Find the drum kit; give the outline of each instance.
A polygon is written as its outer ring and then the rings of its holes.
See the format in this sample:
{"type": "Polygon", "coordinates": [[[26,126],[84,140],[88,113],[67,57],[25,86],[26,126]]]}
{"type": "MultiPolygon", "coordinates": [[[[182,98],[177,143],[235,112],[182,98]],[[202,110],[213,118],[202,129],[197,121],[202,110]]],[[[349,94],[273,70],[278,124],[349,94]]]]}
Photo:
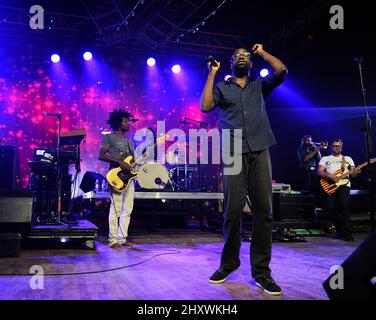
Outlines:
{"type": "Polygon", "coordinates": [[[195,183],[198,179],[199,170],[198,165],[188,165],[185,160],[183,162],[181,158],[186,156],[184,152],[174,152],[174,155],[168,154],[167,157],[167,161],[168,165],[164,165],[158,162],[146,162],[140,165],[137,174],[137,181],[141,188],[148,189],[162,189],[169,188],[175,191],[196,191],[198,187],[195,183]],[[172,161],[173,157],[175,157],[176,161],[172,161]]]}
{"type": "MultiPolygon", "coordinates": [[[[137,176],[137,180],[140,187],[147,189],[159,189],[170,188],[174,191],[192,191],[190,192],[198,191],[201,187],[201,180],[200,176],[201,172],[199,164],[193,165],[188,165],[189,142],[187,140],[178,142],[178,150],[167,152],[166,157],[167,167],[158,162],[147,162],[141,165],[139,168],[137,176]]],[[[207,123],[185,117],[183,121],[179,121],[184,125],[193,124],[199,124],[200,128],[208,124],[207,123]]]]}

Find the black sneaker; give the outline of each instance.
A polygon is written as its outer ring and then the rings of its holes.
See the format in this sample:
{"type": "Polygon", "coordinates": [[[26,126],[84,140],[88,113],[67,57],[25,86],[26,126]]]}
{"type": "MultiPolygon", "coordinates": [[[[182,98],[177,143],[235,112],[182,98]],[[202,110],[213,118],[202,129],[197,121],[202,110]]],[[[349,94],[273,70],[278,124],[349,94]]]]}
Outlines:
{"type": "Polygon", "coordinates": [[[230,270],[225,270],[219,267],[209,279],[209,282],[213,284],[219,284],[224,282],[230,274],[234,272],[240,268],[238,266],[237,268],[230,270]]]}
{"type": "Polygon", "coordinates": [[[282,294],[282,290],[281,289],[276,283],[271,276],[266,276],[255,279],[255,281],[256,285],[263,289],[265,292],[271,295],[278,296],[282,294]]]}

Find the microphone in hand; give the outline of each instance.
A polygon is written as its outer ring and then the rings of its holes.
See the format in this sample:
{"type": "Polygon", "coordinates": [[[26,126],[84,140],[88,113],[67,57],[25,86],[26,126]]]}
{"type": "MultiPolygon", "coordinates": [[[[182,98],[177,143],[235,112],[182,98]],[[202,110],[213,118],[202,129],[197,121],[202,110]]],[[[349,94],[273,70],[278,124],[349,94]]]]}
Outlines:
{"type": "Polygon", "coordinates": [[[218,67],[218,66],[217,62],[216,62],[214,57],[210,55],[208,56],[207,57],[207,61],[210,62],[210,66],[214,67],[218,67]]]}

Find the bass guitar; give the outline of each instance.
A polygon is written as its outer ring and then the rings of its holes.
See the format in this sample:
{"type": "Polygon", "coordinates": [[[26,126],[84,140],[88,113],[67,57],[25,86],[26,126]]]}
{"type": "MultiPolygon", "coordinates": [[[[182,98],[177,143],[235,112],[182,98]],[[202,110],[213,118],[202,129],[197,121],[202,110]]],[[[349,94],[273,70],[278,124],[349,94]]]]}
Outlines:
{"type": "MultiPolygon", "coordinates": [[[[135,161],[133,156],[129,156],[125,158],[124,162],[130,166],[130,170],[124,171],[120,167],[112,169],[107,173],[106,178],[109,184],[114,189],[118,192],[122,192],[126,191],[132,181],[137,178],[137,174],[138,174],[137,170],[140,163],[145,159],[146,151],[137,159],[135,161]]],[[[154,148],[157,144],[162,142],[167,136],[167,134],[157,139],[155,143],[150,147],[148,149],[154,148]]]]}
{"type": "MultiPolygon", "coordinates": [[[[349,179],[350,171],[346,169],[347,170],[343,171],[340,169],[333,173],[340,179],[337,183],[329,179],[323,178],[320,179],[320,184],[324,191],[329,195],[331,195],[335,193],[340,186],[346,185],[349,183],[349,179]]],[[[356,169],[361,169],[367,166],[369,162],[366,162],[356,167],[356,169]]],[[[372,159],[371,158],[370,164],[372,164],[376,162],[376,158],[372,159]]]]}

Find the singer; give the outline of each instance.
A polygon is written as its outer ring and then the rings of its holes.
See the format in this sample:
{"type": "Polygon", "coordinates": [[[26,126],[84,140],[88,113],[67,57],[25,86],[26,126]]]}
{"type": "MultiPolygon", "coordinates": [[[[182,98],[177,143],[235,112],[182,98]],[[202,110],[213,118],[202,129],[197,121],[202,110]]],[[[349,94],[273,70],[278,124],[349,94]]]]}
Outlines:
{"type": "MultiPolygon", "coordinates": [[[[255,44],[252,48],[252,54],[245,48],[236,49],[231,57],[232,78],[214,85],[215,77],[221,66],[220,62],[215,60],[216,67],[210,60],[208,64],[209,74],[201,96],[200,105],[202,112],[209,112],[217,108],[220,122],[222,129],[242,129],[242,163],[241,174],[233,175],[223,175],[224,187],[224,203],[225,207],[224,220],[224,232],[225,242],[222,254],[220,266],[208,280],[215,285],[224,282],[230,274],[240,267],[240,261],[239,257],[241,242],[241,225],[242,213],[246,198],[245,187],[251,198],[254,213],[253,219],[251,253],[250,254],[252,276],[255,280],[255,284],[271,295],[281,295],[281,289],[271,276],[269,265],[271,258],[272,236],[272,183],[271,162],[268,148],[276,143],[270,126],[265,107],[265,99],[276,87],[282,83],[287,73],[287,68],[280,60],[265,51],[262,44],[255,44]],[[266,77],[254,80],[250,78],[249,73],[252,66],[252,56],[260,57],[271,66],[273,73],[266,77]]],[[[234,154],[233,148],[234,138],[229,146],[223,146],[222,157],[224,153],[234,154]]]]}
{"type": "MultiPolygon", "coordinates": [[[[113,130],[112,134],[105,135],[101,144],[98,159],[110,163],[110,169],[117,167],[121,167],[125,171],[130,170],[130,166],[123,160],[130,155],[134,156],[134,146],[132,140],[124,136],[129,130],[129,121],[132,116],[131,114],[123,110],[114,110],[109,114],[109,118],[107,122],[113,130]]],[[[135,190],[133,181],[132,181],[126,191],[122,193],[118,193],[111,189],[111,195],[112,199],[109,216],[109,246],[114,249],[120,249],[121,245],[130,246],[135,245],[127,239],[131,214],[133,210],[134,198],[134,194],[135,190]]]]}

